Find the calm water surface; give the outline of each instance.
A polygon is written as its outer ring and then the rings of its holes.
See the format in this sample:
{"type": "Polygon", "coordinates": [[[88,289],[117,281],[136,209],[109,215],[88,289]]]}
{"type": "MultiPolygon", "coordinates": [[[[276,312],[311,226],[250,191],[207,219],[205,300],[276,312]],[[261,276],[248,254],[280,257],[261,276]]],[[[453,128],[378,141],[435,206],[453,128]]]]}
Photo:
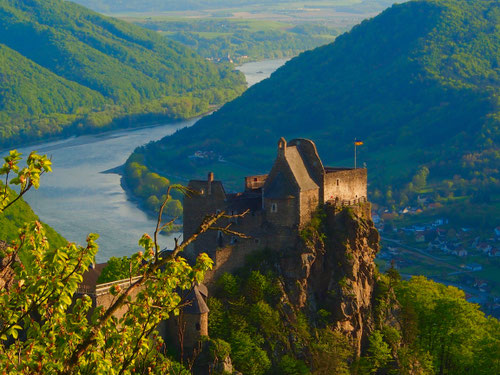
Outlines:
{"type": "MultiPolygon", "coordinates": [[[[100,234],[98,242],[100,248],[97,258],[97,262],[104,262],[112,256],[129,255],[139,250],[137,243],[143,233],[153,233],[156,224],[155,220],[139,209],[122,188],[120,184],[120,175],[103,172],[122,165],[135,148],[149,142],[163,138],[181,128],[194,125],[195,119],[173,124],[167,124],[146,128],[116,131],[98,135],[81,136],[60,141],[43,143],[18,149],[27,154],[32,150],[52,156],[54,172],[43,176],[40,190],[28,192],[26,199],[41,219],[53,227],[70,241],[83,244],[89,232],[100,234]]],[[[248,83],[252,85],[267,77],[287,60],[269,60],[260,62],[246,64],[238,68],[246,75],[248,83]]],[[[175,238],[179,233],[161,237],[162,247],[172,247],[175,238]]]]}
{"type": "Polygon", "coordinates": [[[246,79],[249,86],[251,86],[259,82],[264,79],[268,78],[275,70],[287,62],[290,59],[278,59],[274,60],[267,60],[256,62],[247,63],[237,68],[245,74],[246,79]]]}

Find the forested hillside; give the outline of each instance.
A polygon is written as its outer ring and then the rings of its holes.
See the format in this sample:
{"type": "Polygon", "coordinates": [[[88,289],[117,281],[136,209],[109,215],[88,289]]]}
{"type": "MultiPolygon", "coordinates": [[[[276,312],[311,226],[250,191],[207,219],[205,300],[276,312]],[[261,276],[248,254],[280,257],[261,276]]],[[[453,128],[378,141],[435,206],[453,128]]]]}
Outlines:
{"type": "Polygon", "coordinates": [[[155,33],[116,19],[105,17],[76,4],[60,0],[2,0],[0,6],[0,144],[7,144],[65,132],[69,134],[102,127],[130,126],[138,122],[162,117],[179,118],[197,115],[240,94],[245,88],[243,75],[228,65],[215,65],[198,56],[188,49],[155,33]]]}
{"type": "Polygon", "coordinates": [[[243,95],[189,129],[185,129],[139,151],[145,154],[147,165],[155,169],[189,178],[204,176],[209,169],[235,185],[244,174],[268,171],[275,155],[276,141],[281,137],[306,137],[315,141],[325,164],[353,166],[353,141],[356,137],[365,140],[358,153],[358,164],[366,163],[370,174],[371,199],[394,207],[406,204],[423,192],[433,194],[435,199],[454,210],[450,216],[472,222],[500,212],[499,152],[500,126],[500,7],[499,1],[433,0],[415,0],[392,7],[373,19],[366,21],[340,37],[333,43],[302,54],[274,73],[270,78],[251,88],[243,95]],[[188,158],[197,151],[207,151],[216,158],[188,158]],[[475,205],[472,213],[464,210],[470,202],[475,205]]]}

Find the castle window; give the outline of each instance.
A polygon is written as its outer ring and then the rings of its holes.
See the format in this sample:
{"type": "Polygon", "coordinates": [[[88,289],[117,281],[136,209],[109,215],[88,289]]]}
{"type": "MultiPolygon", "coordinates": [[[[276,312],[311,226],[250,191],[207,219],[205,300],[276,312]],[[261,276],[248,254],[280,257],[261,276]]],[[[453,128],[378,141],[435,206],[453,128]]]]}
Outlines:
{"type": "Polygon", "coordinates": [[[339,181],[340,183],[339,179],[336,180],[337,186],[339,186],[339,181]]]}
{"type": "Polygon", "coordinates": [[[271,207],[271,211],[272,213],[276,213],[278,210],[277,203],[272,203],[271,207]]]}
{"type": "Polygon", "coordinates": [[[238,238],[236,236],[232,236],[231,239],[231,244],[234,244],[238,242],[238,238]]]}
{"type": "Polygon", "coordinates": [[[200,331],[201,330],[201,326],[200,323],[196,323],[195,327],[197,331],[200,331]]]}

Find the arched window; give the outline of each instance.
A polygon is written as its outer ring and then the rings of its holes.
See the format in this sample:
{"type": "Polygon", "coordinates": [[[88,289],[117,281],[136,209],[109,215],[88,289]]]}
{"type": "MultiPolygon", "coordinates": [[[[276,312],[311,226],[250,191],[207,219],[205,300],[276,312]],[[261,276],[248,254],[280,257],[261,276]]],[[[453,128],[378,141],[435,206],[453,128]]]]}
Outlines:
{"type": "Polygon", "coordinates": [[[275,213],[279,210],[278,209],[277,203],[272,203],[271,206],[271,213],[275,213]]]}

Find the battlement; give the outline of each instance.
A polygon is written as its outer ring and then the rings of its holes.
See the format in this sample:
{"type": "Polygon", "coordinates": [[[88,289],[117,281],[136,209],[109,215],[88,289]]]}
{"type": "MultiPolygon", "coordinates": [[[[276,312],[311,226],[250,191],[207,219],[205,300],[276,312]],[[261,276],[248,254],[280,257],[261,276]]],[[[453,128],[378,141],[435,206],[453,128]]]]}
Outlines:
{"type": "Polygon", "coordinates": [[[258,175],[245,177],[245,190],[249,191],[254,190],[260,189],[265,183],[268,176],[267,174],[263,175],[258,175]]]}

